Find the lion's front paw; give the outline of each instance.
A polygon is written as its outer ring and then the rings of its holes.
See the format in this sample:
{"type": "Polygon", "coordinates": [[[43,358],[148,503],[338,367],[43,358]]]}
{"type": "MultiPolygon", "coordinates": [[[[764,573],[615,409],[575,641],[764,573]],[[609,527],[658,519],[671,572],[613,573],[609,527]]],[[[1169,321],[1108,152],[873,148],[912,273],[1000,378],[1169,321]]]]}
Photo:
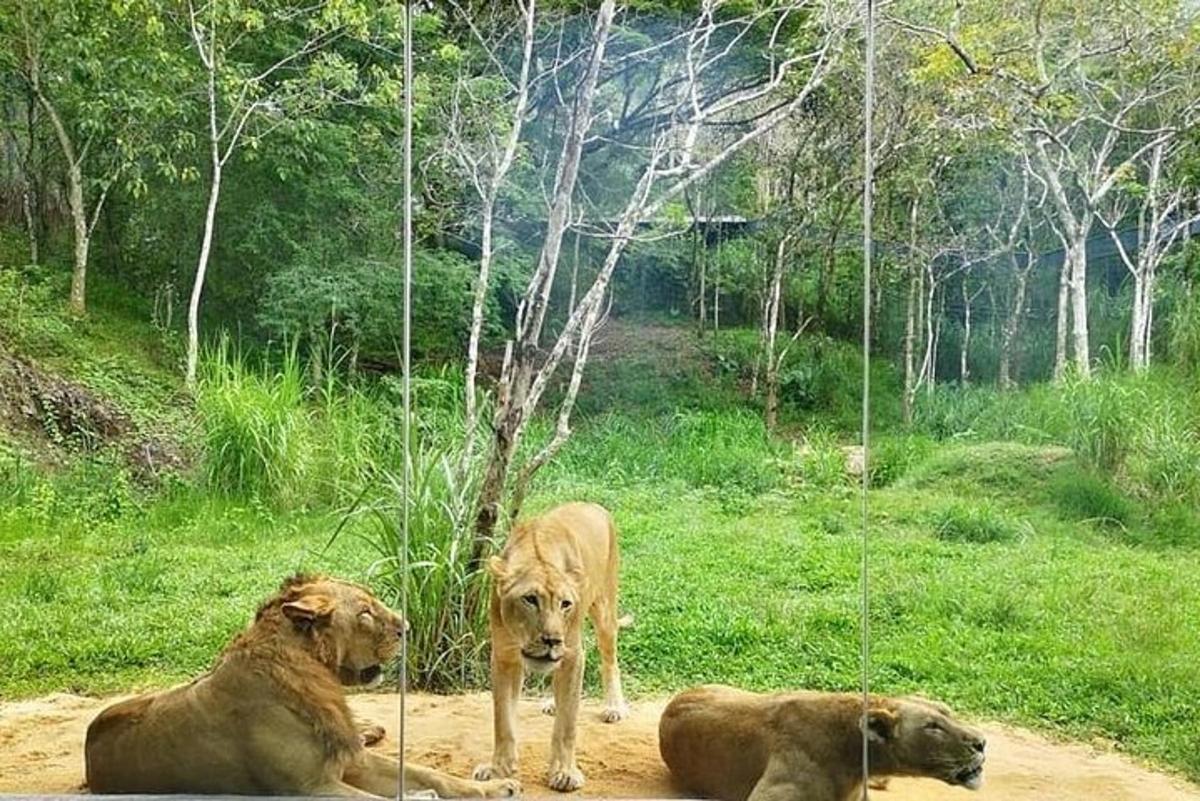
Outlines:
{"type": "Polygon", "coordinates": [[[554,716],[556,713],[556,704],[554,698],[548,698],[544,700],[541,708],[542,714],[549,716],[554,716]]]}
{"type": "Polygon", "coordinates": [[[439,798],[437,792],[431,789],[424,789],[426,790],[410,791],[405,792],[405,799],[421,800],[430,799],[435,799],[439,798]]]}
{"type": "Polygon", "coordinates": [[[386,732],[383,726],[371,724],[362,724],[359,728],[359,736],[361,741],[364,746],[372,746],[384,739],[386,732]]]}
{"type": "Polygon", "coordinates": [[[571,792],[580,789],[584,784],[584,775],[577,766],[573,765],[568,767],[551,767],[548,777],[548,784],[550,788],[562,792],[571,792]]]}
{"type": "Polygon", "coordinates": [[[510,778],[506,778],[482,782],[482,796],[486,798],[509,797],[520,795],[522,789],[521,784],[518,780],[510,778]]]}
{"type": "Polygon", "coordinates": [[[473,773],[474,780],[481,782],[490,782],[496,780],[500,780],[507,779],[516,775],[515,765],[504,761],[497,761],[490,764],[482,764],[476,767],[473,773]]]}
{"type": "Polygon", "coordinates": [[[614,723],[622,720],[628,716],[629,712],[628,704],[622,702],[617,704],[612,704],[605,707],[601,714],[601,720],[606,723],[614,723]]]}

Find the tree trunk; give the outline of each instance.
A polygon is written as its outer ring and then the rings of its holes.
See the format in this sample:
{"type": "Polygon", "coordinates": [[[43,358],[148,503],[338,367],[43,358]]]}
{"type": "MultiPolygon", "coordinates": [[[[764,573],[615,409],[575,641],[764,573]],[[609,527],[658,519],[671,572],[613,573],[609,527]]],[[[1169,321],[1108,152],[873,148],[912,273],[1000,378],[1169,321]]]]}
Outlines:
{"type": "MultiPolygon", "coordinates": [[[[39,194],[36,184],[36,160],[35,156],[37,112],[38,106],[35,97],[31,91],[28,96],[25,111],[26,133],[26,146],[24,155],[19,160],[22,187],[22,211],[30,253],[29,263],[35,266],[39,264],[38,198],[39,194]]],[[[16,137],[14,132],[14,145],[16,137]]]]}
{"type": "Polygon", "coordinates": [[[904,389],[902,403],[903,422],[907,425],[912,425],[916,385],[915,367],[914,360],[918,286],[920,270],[914,268],[910,262],[910,272],[906,308],[906,319],[903,346],[904,374],[904,389]]]}
{"type": "Polygon", "coordinates": [[[82,175],[78,163],[72,163],[68,169],[68,204],[72,220],[74,239],[74,258],[69,300],[69,307],[72,313],[82,316],[86,311],[86,284],[90,239],[83,195],[82,175]]]}
{"type": "Polygon", "coordinates": [[[1071,270],[1070,291],[1072,311],[1072,337],[1074,366],[1080,375],[1086,377],[1090,375],[1090,357],[1086,284],[1086,248],[1087,226],[1082,226],[1080,234],[1071,249],[1071,270]]]}
{"type": "Polygon", "coordinates": [[[966,386],[969,381],[969,369],[968,360],[971,335],[971,312],[972,298],[968,291],[965,277],[961,284],[961,292],[964,305],[964,328],[960,354],[960,384],[966,386]]]}
{"type": "Polygon", "coordinates": [[[68,193],[68,203],[74,235],[74,260],[69,302],[70,312],[82,316],[86,311],[86,284],[90,233],[85,202],[81,159],[77,157],[75,147],[56,109],[41,89],[39,66],[34,58],[30,66],[31,89],[50,120],[67,165],[68,193]]]}
{"type": "Polygon", "coordinates": [[[930,308],[931,324],[930,335],[931,339],[930,348],[929,372],[927,377],[926,390],[927,394],[932,395],[934,391],[938,372],[938,360],[940,344],[940,338],[944,319],[945,301],[945,292],[944,287],[937,293],[937,285],[933,284],[930,290],[930,308]],[[934,294],[938,295],[939,300],[937,314],[933,316],[932,305],[934,294]]]}
{"type": "MultiPolygon", "coordinates": [[[[529,0],[524,9],[525,21],[522,62],[512,123],[503,147],[498,156],[493,173],[485,184],[477,183],[481,187],[482,221],[480,268],[476,279],[469,336],[464,396],[465,408],[464,446],[459,471],[465,473],[473,456],[478,426],[477,377],[480,345],[483,327],[483,318],[490,281],[490,271],[493,258],[493,233],[495,205],[503,182],[513,162],[527,108],[536,14],[536,0],[529,0]]],[[[579,234],[576,230],[571,292],[571,304],[573,308],[579,257],[579,234]]]]}
{"type": "Polygon", "coordinates": [[[1055,352],[1053,372],[1053,378],[1056,382],[1060,381],[1065,377],[1067,358],[1067,337],[1070,309],[1069,303],[1071,271],[1071,263],[1064,249],[1064,260],[1061,268],[1057,300],[1055,352]]]}
{"type": "Polygon", "coordinates": [[[713,329],[714,333],[719,331],[720,295],[721,274],[720,273],[720,263],[722,248],[722,242],[720,230],[718,229],[717,239],[714,262],[713,291],[713,329]]]}
{"type": "Polygon", "coordinates": [[[492,258],[492,236],[494,204],[486,197],[483,202],[482,219],[481,252],[479,270],[475,283],[464,380],[464,446],[460,466],[464,473],[473,455],[476,436],[477,418],[477,378],[480,342],[482,337],[483,319],[490,279],[490,270],[492,258]]]}
{"type": "Polygon", "coordinates": [[[577,178],[585,135],[589,125],[600,70],[615,8],[615,0],[603,0],[598,12],[594,29],[594,45],[574,103],[558,166],[547,226],[547,233],[536,271],[518,308],[515,340],[508,344],[499,385],[494,424],[495,432],[480,492],[469,569],[477,570],[495,532],[510,466],[526,420],[526,405],[535,370],[538,346],[577,178]]]}
{"type": "Polygon", "coordinates": [[[1143,318],[1144,322],[1143,329],[1144,339],[1142,347],[1142,363],[1138,369],[1143,370],[1148,368],[1152,359],[1152,342],[1154,311],[1154,302],[1156,282],[1156,272],[1155,267],[1152,263],[1147,265],[1143,302],[1144,306],[1143,318]]]}
{"type": "MultiPolygon", "coordinates": [[[[1026,254],[1026,265],[1025,269],[1015,269],[1016,280],[1012,307],[1002,329],[1000,353],[998,383],[1002,390],[1012,389],[1015,385],[1013,378],[1014,351],[1019,335],[1025,307],[1029,270],[1033,259],[1032,254],[1026,254]]],[[[1016,268],[1015,259],[1013,256],[1014,268],[1016,268]]]]}
{"type": "Polygon", "coordinates": [[[574,245],[569,299],[568,304],[568,317],[574,313],[577,298],[578,278],[580,255],[580,233],[576,229],[574,240],[574,245]]]}
{"type": "Polygon", "coordinates": [[[766,310],[767,316],[764,334],[765,380],[765,423],[768,431],[774,431],[777,425],[778,405],[778,385],[780,364],[776,356],[775,347],[779,323],[782,294],[782,283],[787,245],[787,238],[783,236],[778,243],[766,310]]]}
{"type": "MultiPolygon", "coordinates": [[[[195,388],[198,368],[199,333],[199,309],[210,255],[215,223],[215,217],[220,189],[222,168],[218,157],[214,158],[212,178],[201,247],[188,309],[188,335],[186,365],[186,383],[189,388],[195,388]]],[[[214,142],[214,154],[217,149],[214,142]]]]}
{"type": "Polygon", "coordinates": [[[1143,273],[1139,270],[1132,275],[1134,281],[1129,344],[1129,367],[1136,372],[1144,368],[1143,352],[1145,341],[1145,330],[1146,326],[1144,297],[1145,293],[1145,285],[1143,273]]]}

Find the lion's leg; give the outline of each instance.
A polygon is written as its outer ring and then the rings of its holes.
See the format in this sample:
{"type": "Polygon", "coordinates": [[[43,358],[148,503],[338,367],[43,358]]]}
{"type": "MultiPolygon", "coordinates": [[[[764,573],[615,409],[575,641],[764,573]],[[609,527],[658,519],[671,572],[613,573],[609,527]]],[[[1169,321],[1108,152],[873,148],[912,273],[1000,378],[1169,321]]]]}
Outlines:
{"type": "Polygon", "coordinates": [[[748,797],[746,801],[843,801],[838,795],[832,781],[822,776],[819,766],[811,765],[811,770],[807,771],[791,762],[774,757],[768,763],[767,767],[748,797]]]}
{"type": "MultiPolygon", "coordinates": [[[[520,783],[513,779],[501,779],[485,781],[474,781],[460,778],[426,767],[405,763],[404,770],[406,792],[431,791],[441,798],[485,798],[514,796],[520,792],[520,783]]],[[[343,780],[349,784],[378,795],[394,797],[398,789],[400,764],[393,758],[373,752],[365,751],[344,771],[343,780]]]]}
{"type": "Polygon", "coordinates": [[[601,663],[601,675],[604,692],[604,710],[602,714],[602,721],[609,723],[617,722],[628,715],[628,707],[623,694],[617,654],[618,625],[615,598],[600,600],[593,609],[592,619],[596,634],[601,663]]]}
{"type": "Polygon", "coordinates": [[[386,735],[386,731],[384,727],[380,725],[360,721],[356,721],[356,725],[359,735],[361,741],[364,746],[372,746],[377,744],[384,739],[386,735]]]}
{"type": "Polygon", "coordinates": [[[569,635],[572,639],[560,665],[552,677],[556,709],[556,716],[552,736],[548,783],[552,789],[565,792],[577,790],[584,785],[584,777],[576,762],[575,755],[576,728],[582,693],[585,653],[582,642],[582,628],[569,635]]]}
{"type": "Polygon", "coordinates": [[[494,740],[492,763],[476,767],[473,778],[481,781],[515,776],[517,772],[517,752],[516,733],[517,711],[523,679],[523,666],[519,660],[506,660],[498,658],[494,652],[492,662],[492,681],[494,740]]]}
{"type": "Polygon", "coordinates": [[[343,781],[333,781],[314,788],[309,791],[312,795],[321,796],[350,797],[359,797],[376,798],[388,795],[394,795],[394,790],[388,793],[374,793],[361,789],[343,781]]]}

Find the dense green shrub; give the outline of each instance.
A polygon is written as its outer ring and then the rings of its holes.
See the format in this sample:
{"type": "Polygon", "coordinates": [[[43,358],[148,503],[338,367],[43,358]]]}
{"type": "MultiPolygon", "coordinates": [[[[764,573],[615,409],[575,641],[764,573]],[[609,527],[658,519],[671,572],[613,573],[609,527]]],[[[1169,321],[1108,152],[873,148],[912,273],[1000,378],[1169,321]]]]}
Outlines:
{"type": "MultiPolygon", "coordinates": [[[[399,257],[388,259],[349,258],[337,265],[296,261],[268,278],[258,319],[260,324],[275,336],[303,341],[317,349],[328,338],[363,357],[396,363],[402,331],[403,273],[399,257]]],[[[414,252],[412,299],[413,349],[418,357],[448,358],[462,355],[469,325],[476,266],[461,255],[450,251],[419,249],[414,252]]],[[[494,324],[497,318],[496,301],[491,294],[485,318],[494,324]]]]}

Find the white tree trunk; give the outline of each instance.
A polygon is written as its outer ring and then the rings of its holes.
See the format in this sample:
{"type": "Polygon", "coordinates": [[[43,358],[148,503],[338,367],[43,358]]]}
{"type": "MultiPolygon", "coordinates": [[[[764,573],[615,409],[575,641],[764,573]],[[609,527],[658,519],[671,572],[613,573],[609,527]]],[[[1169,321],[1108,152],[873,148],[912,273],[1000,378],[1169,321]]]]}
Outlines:
{"type": "Polygon", "coordinates": [[[903,420],[906,425],[912,424],[916,387],[916,380],[914,358],[915,353],[916,321],[919,300],[918,293],[921,271],[910,262],[910,272],[906,306],[906,317],[903,347],[904,377],[904,389],[902,403],[903,420]]]}
{"type": "Polygon", "coordinates": [[[782,294],[782,285],[788,237],[782,237],[777,245],[767,303],[764,333],[765,381],[765,423],[768,431],[773,431],[777,425],[778,405],[779,361],[776,355],[776,341],[778,332],[782,294]]]}
{"type": "Polygon", "coordinates": [[[961,285],[962,297],[964,304],[964,330],[960,353],[960,383],[965,386],[969,381],[969,369],[968,360],[971,335],[971,313],[972,297],[968,292],[965,278],[961,285]]]}
{"type": "MultiPolygon", "coordinates": [[[[188,308],[188,334],[186,360],[186,384],[191,390],[196,387],[199,353],[199,309],[209,261],[215,225],[215,216],[219,198],[223,165],[220,143],[220,135],[217,123],[217,99],[215,57],[215,43],[205,62],[207,70],[207,87],[209,119],[209,137],[211,168],[211,182],[201,246],[188,308]]],[[[197,36],[197,46],[203,59],[203,48],[197,36]]]]}
{"type": "Polygon", "coordinates": [[[68,204],[70,212],[74,237],[74,258],[69,300],[69,307],[74,314],[81,315],[86,312],[86,285],[90,240],[86,210],[84,204],[82,176],[78,163],[72,163],[68,169],[68,204]]]}
{"type": "Polygon", "coordinates": [[[215,217],[220,191],[222,168],[219,159],[214,158],[213,169],[201,248],[188,307],[188,334],[186,364],[186,383],[189,388],[194,388],[197,380],[199,349],[199,309],[209,261],[215,224],[215,217]]]}
{"type": "Polygon", "coordinates": [[[1070,307],[1069,303],[1070,289],[1071,265],[1064,250],[1064,260],[1060,273],[1056,310],[1056,332],[1053,377],[1055,381],[1061,381],[1065,376],[1067,360],[1067,347],[1070,307]]]}
{"type": "MultiPolygon", "coordinates": [[[[464,396],[465,404],[465,428],[461,470],[465,471],[473,456],[478,418],[477,381],[479,354],[487,295],[490,284],[490,272],[494,254],[493,235],[495,205],[508,172],[513,164],[527,108],[536,14],[536,0],[528,0],[524,7],[525,25],[523,40],[523,56],[511,126],[506,137],[502,150],[496,154],[493,172],[488,177],[475,176],[476,185],[479,189],[482,203],[482,223],[480,268],[475,282],[471,322],[468,341],[464,396]]],[[[575,245],[575,267],[577,271],[579,242],[577,233],[575,245]]],[[[572,305],[574,302],[574,283],[572,289],[572,305]]]]}
{"type": "Polygon", "coordinates": [[[1071,273],[1070,278],[1070,294],[1072,313],[1072,329],[1073,363],[1079,375],[1085,377],[1090,376],[1090,359],[1086,275],[1087,264],[1086,255],[1086,246],[1087,226],[1082,226],[1083,231],[1073,244],[1070,250],[1071,273]]]}
{"type": "Polygon", "coordinates": [[[1012,389],[1015,384],[1013,373],[1014,352],[1020,335],[1025,309],[1029,270],[1033,260],[1032,254],[1026,254],[1026,268],[1015,268],[1016,280],[1011,310],[1003,326],[1001,340],[998,383],[1002,390],[1012,389]]]}

